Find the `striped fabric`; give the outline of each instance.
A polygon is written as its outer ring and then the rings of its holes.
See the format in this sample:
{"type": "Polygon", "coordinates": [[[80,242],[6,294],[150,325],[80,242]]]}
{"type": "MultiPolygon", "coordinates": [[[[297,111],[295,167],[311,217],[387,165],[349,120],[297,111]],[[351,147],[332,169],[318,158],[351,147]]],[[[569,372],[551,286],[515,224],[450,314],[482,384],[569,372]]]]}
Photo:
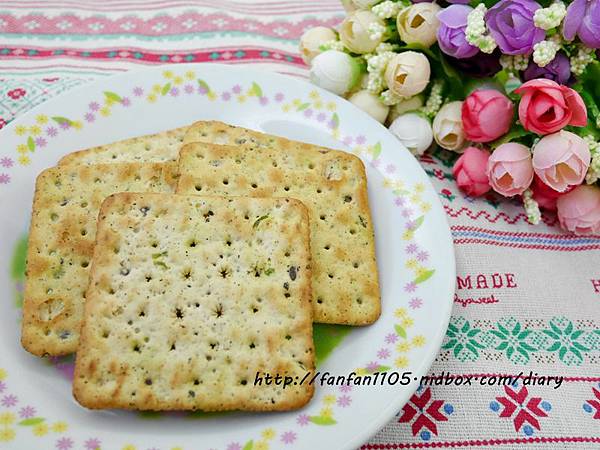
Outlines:
{"type": "MultiPolygon", "coordinates": [[[[365,445],[366,449],[423,448],[574,449],[600,449],[600,237],[575,237],[559,231],[555,216],[545,215],[541,226],[530,226],[519,203],[491,195],[477,200],[464,196],[451,181],[452,155],[438,151],[421,161],[438,192],[448,216],[456,246],[458,278],[453,315],[443,347],[431,370],[433,377],[448,373],[477,379],[514,375],[519,379],[512,387],[474,381],[472,386],[438,383],[421,387],[396,417],[365,445]],[[532,382],[548,375],[565,377],[559,388],[532,382]]],[[[305,79],[308,72],[297,51],[297,40],[305,29],[318,25],[335,26],[345,17],[338,0],[281,1],[137,0],[0,0],[0,128],[28,109],[68,89],[99,78],[144,66],[195,61],[251,65],[305,79]]],[[[420,299],[413,299],[411,307],[420,308],[420,299]]]]}

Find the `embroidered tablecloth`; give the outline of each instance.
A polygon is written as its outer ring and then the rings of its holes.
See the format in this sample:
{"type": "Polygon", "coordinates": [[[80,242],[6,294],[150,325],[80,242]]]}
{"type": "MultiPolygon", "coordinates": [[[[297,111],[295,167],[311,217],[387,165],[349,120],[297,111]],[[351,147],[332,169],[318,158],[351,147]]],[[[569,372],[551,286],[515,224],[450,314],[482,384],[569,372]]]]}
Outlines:
{"type": "MultiPolygon", "coordinates": [[[[451,173],[453,156],[442,151],[423,157],[421,161],[438,192],[449,219],[456,249],[458,279],[453,313],[443,346],[430,371],[434,378],[444,374],[462,377],[462,385],[448,384],[447,377],[419,389],[393,420],[371,439],[364,449],[411,448],[600,449],[600,239],[566,235],[557,228],[555,216],[544,216],[542,226],[530,226],[520,205],[492,196],[476,200],[464,196],[453,183],[451,173]],[[513,375],[519,380],[511,385],[499,385],[492,376],[513,375]],[[484,375],[489,385],[480,385],[484,375]]],[[[72,87],[100,78],[142,66],[184,62],[214,62],[251,65],[306,79],[307,69],[298,54],[297,40],[305,29],[318,25],[337,26],[345,14],[337,0],[279,1],[133,0],[0,0],[0,128],[32,107],[72,87]]],[[[5,157],[0,163],[0,183],[9,183],[17,161],[5,157]]],[[[422,300],[417,297],[410,302],[411,308],[420,308],[422,300]]],[[[381,351],[382,364],[389,352],[381,351]]]]}

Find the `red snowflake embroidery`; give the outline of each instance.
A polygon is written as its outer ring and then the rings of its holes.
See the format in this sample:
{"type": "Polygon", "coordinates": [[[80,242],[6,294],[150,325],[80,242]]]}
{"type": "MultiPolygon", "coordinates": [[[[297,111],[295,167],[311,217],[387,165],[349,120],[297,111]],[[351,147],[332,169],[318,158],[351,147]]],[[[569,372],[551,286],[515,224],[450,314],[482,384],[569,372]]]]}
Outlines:
{"type": "Polygon", "coordinates": [[[432,432],[436,436],[438,432],[436,421],[441,422],[448,421],[448,417],[443,413],[451,414],[453,411],[453,407],[442,400],[432,400],[431,389],[427,387],[424,391],[420,389],[412,396],[407,404],[403,407],[402,414],[398,421],[400,423],[410,423],[413,437],[420,433],[420,437],[424,440],[429,440],[432,432]]]}
{"type": "Polygon", "coordinates": [[[24,89],[20,88],[16,88],[7,92],[7,94],[11,99],[16,100],[26,95],[26,91],[24,89]]]}
{"type": "Polygon", "coordinates": [[[539,397],[531,397],[527,400],[529,394],[527,389],[524,385],[519,391],[513,390],[510,386],[505,386],[504,389],[507,395],[503,397],[496,397],[496,400],[501,404],[503,408],[500,414],[501,418],[512,418],[514,425],[515,431],[519,432],[522,428],[526,435],[532,435],[531,427],[540,430],[540,425],[537,417],[547,417],[547,412],[551,407],[539,397]]]}
{"type": "Polygon", "coordinates": [[[596,389],[597,388],[592,388],[593,394],[594,392],[595,399],[588,399],[584,405],[584,410],[591,413],[594,409],[595,413],[592,419],[600,419],[600,390],[596,389]]]}

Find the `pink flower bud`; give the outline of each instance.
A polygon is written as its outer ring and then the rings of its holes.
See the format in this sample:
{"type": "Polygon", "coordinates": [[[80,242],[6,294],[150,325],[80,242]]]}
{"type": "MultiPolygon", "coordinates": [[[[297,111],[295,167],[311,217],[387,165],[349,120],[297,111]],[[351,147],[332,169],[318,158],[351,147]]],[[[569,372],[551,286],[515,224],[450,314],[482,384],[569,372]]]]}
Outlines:
{"type": "Polygon", "coordinates": [[[459,188],[471,197],[477,197],[483,195],[491,189],[486,172],[486,168],[490,154],[486,151],[473,147],[468,147],[455,163],[453,170],[453,174],[459,188]]]}
{"type": "Polygon", "coordinates": [[[488,161],[486,172],[492,187],[496,192],[508,197],[523,193],[531,184],[533,177],[533,170],[530,151],[526,146],[516,143],[506,143],[499,146],[491,155],[488,161]]]}
{"type": "Polygon", "coordinates": [[[557,201],[557,209],[559,221],[562,227],[567,230],[579,235],[587,235],[600,233],[600,188],[589,185],[580,185],[567,194],[561,196],[557,201]]]}

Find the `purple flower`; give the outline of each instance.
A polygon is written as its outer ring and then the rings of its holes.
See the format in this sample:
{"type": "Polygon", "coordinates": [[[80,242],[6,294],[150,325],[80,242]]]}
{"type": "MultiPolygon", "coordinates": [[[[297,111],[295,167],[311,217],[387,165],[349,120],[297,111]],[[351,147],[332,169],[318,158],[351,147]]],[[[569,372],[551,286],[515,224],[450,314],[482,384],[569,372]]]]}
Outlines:
{"type": "Polygon", "coordinates": [[[478,48],[470,44],[466,40],[465,31],[467,24],[467,17],[472,10],[471,6],[456,4],[443,9],[438,15],[440,26],[437,33],[438,43],[442,51],[446,54],[460,59],[473,56],[479,51],[478,48]]]}
{"type": "Polygon", "coordinates": [[[336,122],[332,119],[327,122],[327,126],[331,129],[337,128],[336,127],[336,122]]]}
{"type": "Polygon", "coordinates": [[[410,220],[405,223],[405,228],[410,231],[415,229],[416,227],[416,222],[412,220],[410,220]]]}
{"type": "Polygon", "coordinates": [[[284,100],[285,97],[283,93],[280,92],[276,94],[275,97],[274,96],[276,102],[280,102],[284,100]]]}
{"type": "Polygon", "coordinates": [[[418,247],[416,244],[412,243],[408,245],[407,246],[405,249],[406,253],[409,254],[413,254],[417,252],[418,251],[418,247]]]}
{"type": "Polygon", "coordinates": [[[198,89],[198,93],[201,95],[205,95],[209,92],[208,91],[205,87],[201,86],[199,86],[198,89]]]}
{"type": "Polygon", "coordinates": [[[32,417],[36,414],[36,411],[34,407],[30,406],[26,406],[26,407],[21,408],[19,412],[19,416],[24,419],[32,417]]]}
{"type": "Polygon", "coordinates": [[[138,86],[133,89],[133,92],[134,96],[139,97],[143,95],[144,93],[144,89],[138,86]]]}
{"type": "Polygon", "coordinates": [[[386,343],[391,344],[395,343],[397,341],[398,337],[396,333],[390,333],[386,335],[385,340],[386,343]]]}
{"type": "Polygon", "coordinates": [[[176,97],[178,96],[180,91],[179,90],[177,87],[172,87],[174,88],[171,88],[170,92],[169,92],[171,96],[176,97]]]}
{"type": "Polygon", "coordinates": [[[345,395],[341,396],[340,396],[337,401],[338,406],[342,407],[343,408],[349,406],[351,402],[351,398],[349,396],[345,395]]]}
{"type": "Polygon", "coordinates": [[[418,259],[421,263],[422,262],[426,261],[429,257],[429,255],[427,251],[422,251],[417,254],[417,261],[418,259]]]}
{"type": "Polygon", "coordinates": [[[91,113],[86,113],[84,117],[87,122],[91,122],[90,123],[95,121],[95,115],[91,113]]]}
{"type": "Polygon", "coordinates": [[[16,405],[18,401],[17,397],[11,394],[12,395],[7,395],[3,397],[0,403],[4,406],[8,408],[16,405]]]}
{"type": "Polygon", "coordinates": [[[305,117],[310,118],[313,114],[313,110],[309,108],[305,110],[303,114],[304,114],[305,117]]]}
{"type": "Polygon", "coordinates": [[[541,7],[538,3],[533,0],[501,0],[486,13],[485,21],[490,31],[490,34],[498,45],[502,53],[512,55],[531,53],[535,44],[543,40],[545,36],[545,31],[535,26],[533,19],[535,11],[541,7]]]}
{"type": "Polygon", "coordinates": [[[222,100],[227,101],[229,101],[231,98],[231,94],[228,92],[223,92],[221,96],[222,100]]]}
{"type": "Polygon", "coordinates": [[[385,171],[388,173],[392,173],[395,172],[396,168],[393,164],[389,164],[385,167],[385,171]]]}
{"type": "Polygon", "coordinates": [[[281,437],[281,441],[285,444],[292,444],[296,439],[296,433],[295,433],[292,431],[287,431],[283,433],[281,437]]]}
{"type": "Polygon", "coordinates": [[[131,104],[131,100],[127,97],[123,97],[121,100],[121,104],[125,107],[129,107],[131,104]]]}
{"type": "Polygon", "coordinates": [[[401,197],[397,197],[394,201],[395,205],[400,207],[405,205],[405,199],[401,197]]]}
{"type": "Polygon", "coordinates": [[[265,106],[267,105],[269,101],[267,97],[263,96],[259,98],[259,101],[260,105],[265,106]]]}
{"type": "Polygon", "coordinates": [[[408,282],[410,283],[406,283],[405,287],[404,285],[404,290],[407,292],[411,293],[415,291],[417,286],[416,285],[414,282],[408,282]]]}
{"type": "Polygon", "coordinates": [[[600,48],[600,0],[575,0],[569,5],[563,25],[563,36],[570,41],[577,35],[582,42],[589,48],[600,48]]]}
{"type": "Polygon", "coordinates": [[[0,176],[0,184],[7,184],[9,183],[11,179],[9,175],[4,173],[1,173],[0,176]]]}
{"type": "Polygon", "coordinates": [[[242,447],[241,446],[238,442],[232,442],[227,446],[227,450],[241,450],[242,447]]]}
{"type": "Polygon", "coordinates": [[[71,449],[73,445],[73,441],[72,439],[67,437],[63,437],[56,442],[56,448],[59,450],[67,450],[71,449]]]}
{"type": "Polygon", "coordinates": [[[421,308],[423,301],[421,298],[415,297],[411,299],[409,303],[410,308],[415,309],[421,308]]]}
{"type": "Polygon", "coordinates": [[[412,214],[412,210],[409,208],[405,209],[401,213],[403,217],[407,218],[411,216],[412,214]]]}
{"type": "Polygon", "coordinates": [[[540,67],[532,61],[530,61],[528,67],[523,73],[524,81],[540,78],[544,78],[549,79],[564,85],[572,83],[574,80],[571,75],[571,71],[569,58],[562,52],[559,52],[551,62],[544,67],[540,67]]]}
{"type": "Polygon", "coordinates": [[[95,438],[91,438],[85,441],[85,449],[88,450],[95,450],[99,448],[100,448],[101,442],[99,439],[95,438]]]}
{"type": "Polygon", "coordinates": [[[184,87],[184,92],[187,94],[192,94],[194,90],[194,86],[190,84],[186,84],[184,87]]]}
{"type": "Polygon", "coordinates": [[[489,54],[478,52],[473,56],[460,59],[448,56],[447,59],[451,65],[460,71],[468,74],[476,78],[484,78],[493,76],[502,69],[500,62],[501,53],[497,48],[493,53],[489,54]]]}
{"type": "Polygon", "coordinates": [[[51,137],[55,137],[58,133],[58,130],[53,126],[49,126],[46,130],[46,134],[51,137]]]}
{"type": "Polygon", "coordinates": [[[326,119],[326,115],[323,113],[319,113],[316,118],[318,122],[322,122],[326,119]]]}
{"type": "Polygon", "coordinates": [[[47,143],[46,139],[43,138],[43,137],[39,137],[35,139],[35,142],[38,147],[45,147],[47,143]]]}
{"type": "Polygon", "coordinates": [[[358,145],[363,145],[366,141],[366,139],[364,135],[360,135],[356,137],[356,140],[355,140],[358,145]]]}
{"type": "Polygon", "coordinates": [[[100,107],[99,103],[94,101],[89,104],[89,109],[92,111],[97,111],[101,108],[100,107]]]}
{"type": "Polygon", "coordinates": [[[373,362],[369,362],[366,367],[368,371],[374,372],[375,371],[379,368],[379,363],[375,361],[371,361],[373,362]]]}
{"type": "Polygon", "coordinates": [[[307,414],[302,414],[297,417],[296,421],[300,426],[304,426],[308,425],[309,421],[309,416],[305,415],[307,414]]]}
{"type": "Polygon", "coordinates": [[[0,393],[4,392],[4,391],[6,388],[6,384],[2,381],[0,381],[0,393]]]}
{"type": "Polygon", "coordinates": [[[3,157],[0,161],[0,165],[3,167],[7,168],[11,168],[13,166],[14,162],[11,158],[7,157],[3,157]]]}
{"type": "Polygon", "coordinates": [[[390,355],[390,351],[386,348],[381,348],[377,353],[377,357],[381,359],[387,359],[390,355]]]}
{"type": "Polygon", "coordinates": [[[71,126],[71,124],[70,122],[65,120],[65,121],[60,122],[60,128],[64,130],[68,130],[71,126]]]}
{"type": "Polygon", "coordinates": [[[352,391],[352,385],[345,383],[344,385],[343,383],[341,387],[340,385],[340,391],[346,393],[348,393],[352,391]]]}
{"type": "Polygon", "coordinates": [[[242,89],[240,85],[234,85],[232,89],[233,93],[236,94],[240,94],[240,93],[242,89]]]}

